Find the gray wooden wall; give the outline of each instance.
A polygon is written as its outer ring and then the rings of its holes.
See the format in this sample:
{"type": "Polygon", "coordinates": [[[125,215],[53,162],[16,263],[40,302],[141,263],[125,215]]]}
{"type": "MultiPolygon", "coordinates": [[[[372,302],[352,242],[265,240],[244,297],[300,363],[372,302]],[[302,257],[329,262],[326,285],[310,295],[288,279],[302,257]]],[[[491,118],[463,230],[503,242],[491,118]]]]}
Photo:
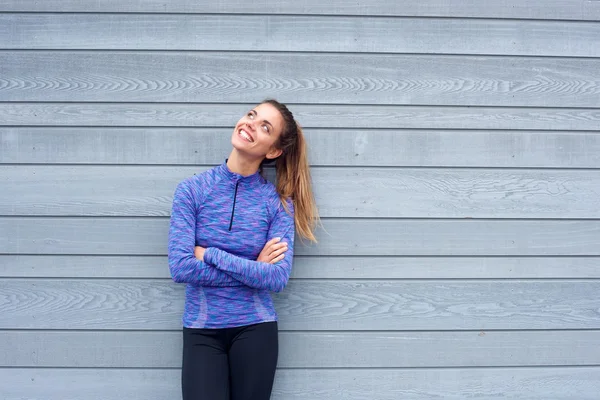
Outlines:
{"type": "Polygon", "coordinates": [[[316,191],[324,225],[318,246],[298,246],[292,282],[276,300],[281,320],[281,353],[274,400],[445,399],[599,399],[600,381],[600,1],[580,0],[411,0],[298,0],[230,1],[155,0],[0,0],[0,398],[6,400],[178,400],[183,287],[170,281],[166,259],[168,218],[173,191],[178,180],[221,162],[228,153],[230,128],[249,107],[269,96],[287,102],[307,129],[316,191]]]}

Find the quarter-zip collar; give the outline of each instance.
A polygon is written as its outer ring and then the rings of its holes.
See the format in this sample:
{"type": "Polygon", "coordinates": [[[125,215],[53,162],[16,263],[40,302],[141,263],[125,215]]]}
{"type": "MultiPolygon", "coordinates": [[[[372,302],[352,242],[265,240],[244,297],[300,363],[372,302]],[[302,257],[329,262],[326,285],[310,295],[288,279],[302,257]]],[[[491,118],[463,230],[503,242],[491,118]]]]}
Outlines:
{"type": "Polygon", "coordinates": [[[233,201],[228,231],[232,231],[235,217],[235,210],[237,199],[239,187],[240,183],[249,184],[251,185],[256,184],[263,184],[267,182],[262,176],[259,171],[251,175],[247,176],[243,176],[237,173],[232,172],[227,165],[227,159],[225,162],[219,166],[216,170],[219,175],[228,181],[233,185],[233,194],[232,192],[233,201]]]}
{"type": "Polygon", "coordinates": [[[262,176],[259,171],[258,171],[253,174],[248,176],[244,176],[240,174],[231,171],[227,165],[227,159],[226,161],[216,168],[218,173],[221,177],[225,178],[233,183],[241,182],[248,183],[265,183],[266,181],[262,176]]]}

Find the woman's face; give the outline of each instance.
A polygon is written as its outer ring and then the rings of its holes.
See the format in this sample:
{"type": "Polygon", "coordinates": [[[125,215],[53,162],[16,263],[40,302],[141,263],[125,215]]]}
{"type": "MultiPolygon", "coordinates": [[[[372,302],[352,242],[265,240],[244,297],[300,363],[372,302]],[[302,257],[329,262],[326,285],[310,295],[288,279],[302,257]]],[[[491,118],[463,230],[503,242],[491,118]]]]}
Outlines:
{"type": "Polygon", "coordinates": [[[231,141],[234,148],[247,155],[260,159],[266,158],[271,159],[278,157],[281,153],[280,149],[274,148],[284,128],[284,121],[279,111],[273,106],[267,103],[263,103],[255,107],[239,120],[234,129],[231,141]]]}

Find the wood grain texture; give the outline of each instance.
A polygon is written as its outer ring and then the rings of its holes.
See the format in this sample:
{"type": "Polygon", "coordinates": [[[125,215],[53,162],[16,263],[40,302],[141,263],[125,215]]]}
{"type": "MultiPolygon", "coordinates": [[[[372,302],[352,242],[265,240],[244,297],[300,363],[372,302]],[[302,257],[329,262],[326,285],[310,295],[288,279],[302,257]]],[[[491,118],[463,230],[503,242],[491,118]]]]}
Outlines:
{"type": "MultiPolygon", "coordinates": [[[[356,128],[446,129],[563,130],[568,131],[597,130],[600,125],[600,109],[490,107],[396,106],[287,104],[304,128],[356,128]]],[[[217,127],[232,128],[240,117],[255,104],[186,104],[164,103],[25,103],[0,103],[0,125],[27,126],[76,126],[79,130],[81,126],[124,127],[210,127],[213,131],[217,127]]]]}
{"type": "Polygon", "coordinates": [[[174,184],[184,176],[220,162],[228,154],[227,136],[240,115],[262,98],[273,97],[289,104],[307,132],[318,200],[325,219],[318,246],[297,245],[293,276],[285,292],[274,296],[280,319],[281,351],[274,400],[442,399],[596,399],[600,390],[600,312],[597,299],[600,286],[600,212],[598,208],[600,153],[600,47],[600,0],[515,1],[471,0],[320,2],[314,0],[245,2],[237,0],[210,3],[187,0],[63,0],[0,0],[0,165],[0,217],[0,397],[9,400],[164,400],[180,399],[182,286],[170,281],[166,257],[168,217],[174,184]]]}
{"type": "Polygon", "coordinates": [[[327,52],[453,54],[600,57],[598,42],[600,35],[600,24],[586,22],[425,18],[353,17],[311,16],[241,15],[108,14],[0,14],[0,34],[3,49],[163,50],[327,52]],[[253,29],[238,29],[243,26],[253,29]]]}
{"type": "Polygon", "coordinates": [[[251,3],[238,0],[231,0],[219,2],[200,2],[188,0],[173,0],[169,1],[159,0],[104,0],[100,2],[93,0],[1,0],[0,11],[47,12],[75,12],[94,13],[98,12],[123,13],[206,13],[226,14],[231,13],[256,14],[281,14],[320,15],[324,14],[343,15],[415,16],[497,18],[557,19],[576,20],[600,20],[600,6],[591,0],[548,0],[541,2],[530,0],[504,0],[500,3],[492,0],[437,0],[422,2],[407,0],[387,0],[350,2],[342,0],[331,0],[326,2],[315,0],[290,1],[272,0],[263,0],[259,3],[251,3]]]}
{"type": "MultiPolygon", "coordinates": [[[[295,244],[295,255],[344,256],[479,256],[600,256],[600,220],[483,220],[469,219],[457,220],[435,219],[431,220],[339,219],[326,219],[316,234],[319,241],[317,245],[295,244]]],[[[0,252],[5,254],[88,255],[167,255],[169,218],[96,218],[4,217],[0,220],[0,231],[12,233],[8,236],[0,236],[0,252]]]]}
{"type": "MultiPolygon", "coordinates": [[[[305,281],[293,280],[275,299],[281,330],[437,330],[600,329],[600,315],[596,293],[600,290],[600,280],[498,281],[385,281],[305,281]]],[[[10,279],[0,281],[0,329],[72,329],[95,330],[128,329],[151,330],[180,329],[184,300],[183,285],[178,285],[168,280],[67,280],[45,279],[10,279]]]]}
{"type": "MultiPolygon", "coordinates": [[[[355,333],[333,332],[283,332],[279,334],[279,368],[392,368],[522,366],[575,365],[579,366],[600,364],[600,331],[448,332],[365,332],[355,333]]],[[[180,368],[182,364],[181,356],[182,346],[181,332],[136,332],[0,331],[0,367],[117,368],[180,368]]]]}
{"type": "MultiPolygon", "coordinates": [[[[600,257],[393,257],[323,257],[295,256],[291,279],[487,279],[513,279],[600,278],[600,257]]],[[[87,256],[35,255],[0,255],[0,277],[45,278],[170,278],[166,256],[87,256]]]]}
{"type": "MultiPolygon", "coordinates": [[[[377,400],[426,400],[437,398],[457,400],[471,397],[488,400],[501,397],[534,400],[572,400],[575,392],[578,400],[596,400],[600,385],[600,369],[596,367],[544,368],[545,367],[528,368],[404,369],[372,370],[365,369],[335,370],[320,369],[314,370],[279,370],[276,375],[272,400],[312,400],[321,398],[331,400],[369,400],[377,393],[377,400]]],[[[0,370],[0,374],[7,379],[0,380],[0,388],[5,400],[121,400],[180,400],[180,371],[171,369],[50,369],[12,368],[0,370]]]]}
{"type": "Polygon", "coordinates": [[[441,105],[575,107],[600,107],[600,79],[597,73],[600,63],[599,59],[546,58],[474,56],[339,54],[254,53],[109,52],[1,51],[0,101],[57,101],[218,102],[222,103],[257,102],[267,97],[274,97],[283,102],[338,104],[441,105]]]}
{"type": "MultiPolygon", "coordinates": [[[[314,166],[384,166],[471,167],[600,168],[600,134],[595,132],[511,131],[402,130],[356,129],[306,129],[305,133],[309,148],[309,161],[314,166]]],[[[74,128],[13,127],[0,129],[0,163],[55,164],[135,164],[212,165],[221,163],[231,150],[231,128],[74,128]]]]}
{"type": "MultiPolygon", "coordinates": [[[[600,218],[600,209],[597,203],[600,193],[600,174],[595,170],[560,170],[440,169],[342,168],[313,168],[311,172],[317,205],[322,217],[432,218],[600,218]]],[[[41,166],[0,166],[0,184],[4,188],[0,194],[0,215],[91,216],[170,216],[174,190],[178,182],[209,167],[41,166]]],[[[374,143],[372,152],[376,153],[379,146],[374,143]]],[[[594,156],[600,164],[600,151],[594,156]]],[[[581,152],[589,152],[582,143],[581,152]]]]}

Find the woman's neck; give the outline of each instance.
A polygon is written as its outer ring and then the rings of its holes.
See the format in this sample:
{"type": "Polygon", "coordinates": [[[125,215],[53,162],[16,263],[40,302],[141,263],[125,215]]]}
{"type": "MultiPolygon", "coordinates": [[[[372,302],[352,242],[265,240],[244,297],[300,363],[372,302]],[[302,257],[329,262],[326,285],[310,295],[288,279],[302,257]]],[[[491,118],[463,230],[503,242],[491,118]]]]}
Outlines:
{"type": "Polygon", "coordinates": [[[234,148],[231,153],[227,161],[227,166],[231,172],[233,172],[243,176],[248,176],[252,175],[257,172],[261,164],[261,160],[255,160],[249,159],[241,154],[234,148]]]}

